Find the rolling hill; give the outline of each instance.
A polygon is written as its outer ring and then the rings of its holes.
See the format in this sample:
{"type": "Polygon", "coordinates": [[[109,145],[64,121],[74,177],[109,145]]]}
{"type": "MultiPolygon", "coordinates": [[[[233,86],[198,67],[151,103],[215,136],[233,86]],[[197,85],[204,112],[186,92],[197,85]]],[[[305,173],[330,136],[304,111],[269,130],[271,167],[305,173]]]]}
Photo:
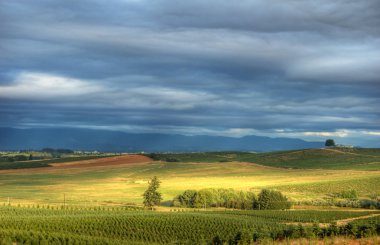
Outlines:
{"type": "MultiPolygon", "coordinates": [[[[8,196],[16,203],[60,203],[65,192],[67,202],[72,204],[101,203],[105,205],[112,204],[141,203],[143,193],[151,176],[158,176],[162,182],[161,189],[165,201],[170,199],[187,189],[218,188],[231,188],[236,190],[251,191],[257,192],[264,188],[280,190],[295,200],[321,200],[334,193],[338,193],[344,190],[355,190],[362,199],[380,195],[378,185],[380,178],[380,149],[353,149],[347,152],[343,149],[309,149],[307,150],[264,153],[223,152],[213,153],[198,153],[158,154],[163,157],[177,157],[178,162],[154,161],[144,156],[131,154],[78,161],[49,163],[50,167],[38,168],[0,170],[0,181],[2,185],[0,192],[0,202],[6,202],[8,196]]],[[[31,165],[39,161],[29,161],[31,165]]]]}
{"type": "Polygon", "coordinates": [[[180,162],[249,162],[273,167],[286,168],[321,169],[351,169],[376,170],[380,169],[380,149],[360,148],[341,148],[327,148],[309,149],[282,151],[260,153],[238,152],[211,152],[189,153],[169,153],[153,154],[151,155],[154,159],[167,161],[180,162]]]}

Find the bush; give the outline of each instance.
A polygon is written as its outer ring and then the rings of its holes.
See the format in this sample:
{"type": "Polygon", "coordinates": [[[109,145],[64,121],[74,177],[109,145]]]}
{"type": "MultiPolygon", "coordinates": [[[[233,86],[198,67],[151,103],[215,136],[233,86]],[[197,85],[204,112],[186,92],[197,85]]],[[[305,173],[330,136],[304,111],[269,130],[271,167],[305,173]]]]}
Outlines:
{"type": "Polygon", "coordinates": [[[344,190],[346,191],[342,191],[335,196],[346,199],[357,199],[358,197],[356,190],[344,190]]]}
{"type": "Polygon", "coordinates": [[[380,202],[376,200],[364,199],[355,200],[349,199],[350,200],[345,199],[343,200],[339,200],[334,202],[334,206],[335,205],[339,207],[346,207],[359,208],[376,209],[380,209],[380,202]]]}
{"type": "Polygon", "coordinates": [[[380,209],[380,202],[378,201],[366,199],[362,199],[361,201],[360,199],[360,207],[362,208],[379,209],[380,209]]]}
{"type": "Polygon", "coordinates": [[[56,153],[61,154],[70,154],[74,153],[74,151],[69,149],[58,149],[48,148],[44,148],[40,151],[47,153],[51,153],[51,154],[55,153],[56,155],[56,153]]]}
{"type": "Polygon", "coordinates": [[[151,153],[146,155],[147,156],[155,161],[157,161],[162,160],[159,154],[155,153],[151,153]]]}
{"type": "Polygon", "coordinates": [[[16,155],[15,157],[14,155],[14,160],[17,161],[24,161],[28,160],[28,157],[24,155],[16,155]]]}
{"type": "Polygon", "coordinates": [[[179,160],[175,158],[169,157],[164,159],[166,160],[164,161],[169,162],[179,162],[179,160]]]}

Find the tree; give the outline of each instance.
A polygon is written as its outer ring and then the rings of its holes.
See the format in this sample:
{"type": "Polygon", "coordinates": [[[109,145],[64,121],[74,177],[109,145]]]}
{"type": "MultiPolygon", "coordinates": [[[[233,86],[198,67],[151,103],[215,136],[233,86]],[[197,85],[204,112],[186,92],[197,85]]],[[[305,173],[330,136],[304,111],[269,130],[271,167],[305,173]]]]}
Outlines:
{"type": "Polygon", "coordinates": [[[327,147],[330,147],[335,146],[335,143],[333,139],[327,139],[325,143],[326,148],[327,147]]]}
{"type": "Polygon", "coordinates": [[[207,189],[204,189],[200,190],[195,194],[193,203],[194,207],[199,208],[207,208],[212,202],[212,193],[207,189]]]}
{"type": "Polygon", "coordinates": [[[161,182],[159,180],[155,175],[149,182],[149,184],[148,189],[145,191],[143,195],[144,199],[143,203],[145,207],[153,208],[153,206],[159,205],[162,199],[161,192],[160,194],[157,190],[159,187],[161,182]]]}
{"type": "Polygon", "coordinates": [[[271,192],[269,190],[265,189],[264,189],[259,193],[257,203],[258,201],[258,209],[268,209],[268,208],[270,201],[270,196],[271,192]]]}
{"type": "Polygon", "coordinates": [[[291,207],[291,203],[288,201],[287,197],[282,194],[282,193],[278,191],[274,191],[266,189],[264,189],[259,193],[257,203],[258,209],[287,209],[291,207]]]}
{"type": "Polygon", "coordinates": [[[195,190],[186,190],[184,193],[179,196],[179,200],[182,206],[187,207],[194,207],[194,199],[196,195],[197,191],[195,190]]]}

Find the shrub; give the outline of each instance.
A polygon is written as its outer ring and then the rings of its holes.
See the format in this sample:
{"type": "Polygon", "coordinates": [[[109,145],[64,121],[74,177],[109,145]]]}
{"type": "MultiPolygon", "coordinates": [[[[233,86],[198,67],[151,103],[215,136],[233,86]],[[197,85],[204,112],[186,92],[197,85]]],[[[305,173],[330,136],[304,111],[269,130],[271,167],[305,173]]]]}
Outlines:
{"type": "Polygon", "coordinates": [[[344,190],[337,194],[338,197],[348,199],[357,199],[358,197],[356,190],[344,190]]]}
{"type": "Polygon", "coordinates": [[[179,160],[175,158],[171,157],[169,157],[165,158],[165,161],[168,162],[179,162],[179,160]]]}

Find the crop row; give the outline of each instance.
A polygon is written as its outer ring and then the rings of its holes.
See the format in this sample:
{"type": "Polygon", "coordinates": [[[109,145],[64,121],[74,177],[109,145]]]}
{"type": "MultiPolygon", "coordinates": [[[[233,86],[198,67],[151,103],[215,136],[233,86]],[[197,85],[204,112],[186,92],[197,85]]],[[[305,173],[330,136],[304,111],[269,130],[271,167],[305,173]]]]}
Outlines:
{"type": "MultiPolygon", "coordinates": [[[[336,219],[355,217],[368,214],[367,212],[310,211],[233,211],[183,212],[179,213],[144,211],[131,211],[119,209],[104,210],[98,209],[55,209],[10,207],[0,207],[0,243],[5,244],[14,242],[36,244],[140,244],[166,244],[175,242],[180,243],[190,242],[197,244],[221,241],[232,243],[245,240],[246,242],[265,238],[278,239],[312,236],[327,236],[333,233],[340,234],[356,235],[357,229],[349,228],[349,230],[335,228],[330,230],[322,230],[311,227],[306,229],[301,225],[295,226],[284,224],[288,222],[308,222],[312,219],[319,222],[332,221],[336,219]]],[[[375,221],[358,235],[376,234],[380,228],[379,222],[375,221]]]]}

